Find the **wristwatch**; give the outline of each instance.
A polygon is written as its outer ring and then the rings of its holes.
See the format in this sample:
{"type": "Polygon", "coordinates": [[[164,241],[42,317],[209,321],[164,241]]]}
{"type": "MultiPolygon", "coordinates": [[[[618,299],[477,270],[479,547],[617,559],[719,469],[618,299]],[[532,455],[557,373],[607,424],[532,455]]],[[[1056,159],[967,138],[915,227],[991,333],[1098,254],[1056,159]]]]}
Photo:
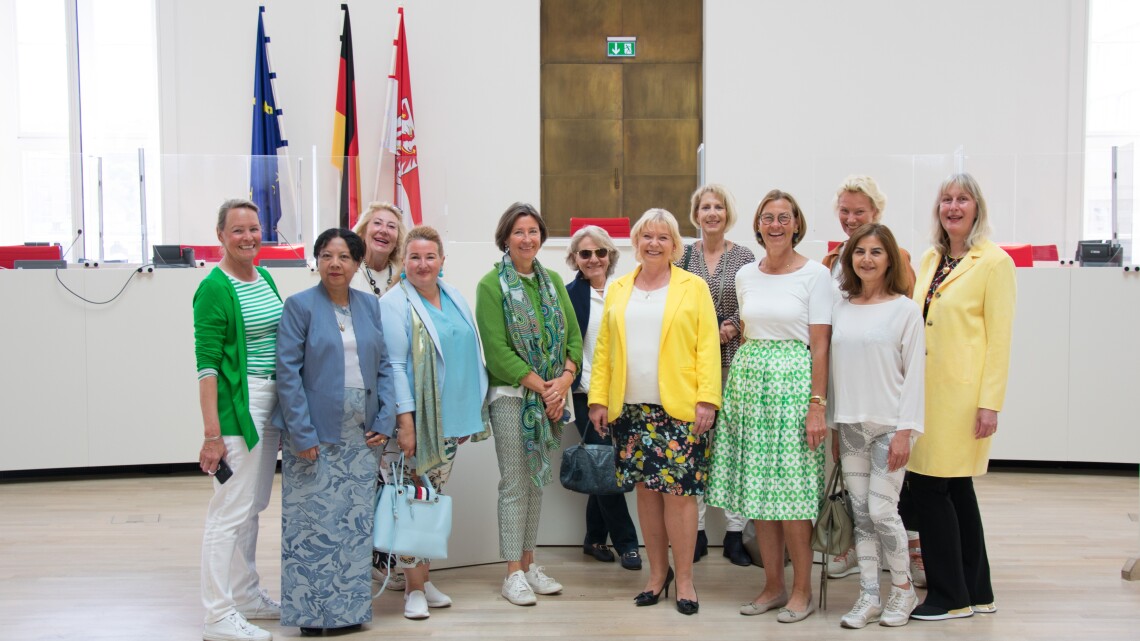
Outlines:
{"type": "Polygon", "coordinates": [[[814,395],[809,398],[809,404],[819,404],[822,408],[826,408],[827,404],[827,400],[823,397],[818,395],[814,395]]]}

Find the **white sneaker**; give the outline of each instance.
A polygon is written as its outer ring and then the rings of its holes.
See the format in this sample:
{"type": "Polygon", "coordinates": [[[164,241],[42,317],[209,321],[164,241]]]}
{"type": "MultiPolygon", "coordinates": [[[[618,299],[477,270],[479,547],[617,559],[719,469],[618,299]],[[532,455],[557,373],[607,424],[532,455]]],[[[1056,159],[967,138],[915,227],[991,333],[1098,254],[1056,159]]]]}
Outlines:
{"type": "Polygon", "coordinates": [[[880,620],[882,626],[894,627],[906,625],[912,613],[918,605],[918,600],[913,585],[909,588],[903,589],[892,585],[886,608],[880,620]]]}
{"type": "Polygon", "coordinates": [[[424,586],[424,592],[426,599],[427,606],[431,608],[439,608],[450,607],[452,604],[452,599],[447,595],[438,590],[429,580],[424,586]]]}
{"type": "Polygon", "coordinates": [[[525,575],[526,581],[532,590],[537,594],[547,595],[554,594],[561,592],[563,588],[561,584],[545,574],[543,566],[538,566],[532,563],[525,575]]]}
{"type": "Polygon", "coordinates": [[[424,592],[419,590],[414,590],[406,593],[404,599],[405,599],[404,616],[409,619],[425,619],[429,617],[428,603],[424,592]]]}
{"type": "Polygon", "coordinates": [[[509,575],[504,581],[501,591],[502,596],[514,605],[534,605],[537,601],[535,594],[528,584],[527,579],[523,571],[519,570],[509,575]]]}
{"type": "Polygon", "coordinates": [[[833,556],[828,558],[827,567],[827,576],[834,579],[845,577],[859,572],[858,559],[854,547],[839,555],[833,556]]]}
{"type": "Polygon", "coordinates": [[[869,623],[879,621],[883,611],[879,598],[866,593],[860,593],[859,597],[850,611],[841,618],[841,626],[845,628],[858,629],[865,627],[869,623]]]}
{"type": "Polygon", "coordinates": [[[250,623],[240,614],[236,612],[232,612],[221,620],[204,625],[202,637],[204,641],[272,641],[272,634],[250,623]]]}
{"type": "Polygon", "coordinates": [[[925,588],[927,583],[923,559],[922,557],[921,548],[909,548],[909,569],[913,586],[919,588],[925,588]]]}
{"type": "Polygon", "coordinates": [[[258,597],[250,602],[236,607],[237,611],[247,620],[279,620],[281,615],[280,604],[278,601],[272,599],[265,590],[260,590],[258,597]]]}

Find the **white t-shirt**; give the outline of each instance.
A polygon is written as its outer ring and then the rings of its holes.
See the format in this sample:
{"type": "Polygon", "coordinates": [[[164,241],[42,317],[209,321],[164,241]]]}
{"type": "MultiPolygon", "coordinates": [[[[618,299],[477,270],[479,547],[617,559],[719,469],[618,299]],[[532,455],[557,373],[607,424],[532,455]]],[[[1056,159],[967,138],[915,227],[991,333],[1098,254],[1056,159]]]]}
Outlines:
{"type": "Polygon", "coordinates": [[[855,305],[843,297],[836,302],[833,313],[829,376],[828,423],[833,429],[838,424],[867,422],[922,432],[925,408],[924,397],[925,346],[923,321],[919,307],[913,300],[904,295],[892,300],[871,305],[855,305]]]}
{"type": "Polygon", "coordinates": [[[661,401],[658,377],[658,364],[668,286],[647,292],[634,287],[625,313],[626,359],[626,387],[623,402],[627,404],[640,403],[660,405],[661,401]]]}
{"type": "Polygon", "coordinates": [[[604,297],[610,283],[608,279],[601,295],[591,287],[589,300],[590,310],[588,324],[583,337],[583,358],[581,375],[578,390],[581,394],[589,391],[592,355],[595,347],[601,323],[604,306],[604,297]]]}
{"type": "Polygon", "coordinates": [[[796,339],[809,344],[809,325],[830,325],[835,292],[829,270],[818,262],[809,260],[802,268],[789,274],[769,275],[760,271],[758,262],[749,263],[740,269],[736,276],[736,289],[739,302],[740,316],[745,325],[745,338],[750,339],[762,339],[779,340],[796,339]]]}

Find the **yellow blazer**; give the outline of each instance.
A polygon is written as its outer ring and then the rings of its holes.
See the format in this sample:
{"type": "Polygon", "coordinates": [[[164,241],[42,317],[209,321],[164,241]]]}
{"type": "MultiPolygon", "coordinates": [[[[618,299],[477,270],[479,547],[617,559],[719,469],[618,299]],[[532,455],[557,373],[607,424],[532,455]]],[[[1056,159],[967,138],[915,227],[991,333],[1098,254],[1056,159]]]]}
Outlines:
{"type": "MultiPolygon", "coordinates": [[[[908,465],[908,470],[930,476],[948,478],[982,475],[986,473],[992,437],[979,440],[974,437],[977,408],[1001,411],[1005,395],[1009,364],[1011,332],[1016,300],[1015,266],[1007,253],[995,244],[987,240],[973,247],[935,292],[926,315],[925,430],[914,446],[908,465]]],[[[922,256],[913,299],[922,307],[942,256],[933,247],[922,256]]]]}
{"type": "MultiPolygon", "coordinates": [[[[721,372],[719,326],[708,285],[703,279],[676,266],[672,266],[665,308],[658,360],[659,389],[664,409],[673,418],[688,422],[694,421],[697,402],[707,402],[719,408],[721,404],[721,372]]],[[[608,407],[608,421],[616,420],[622,411],[626,381],[626,311],[633,289],[634,279],[641,269],[639,265],[633,272],[613,282],[608,289],[591,365],[589,403],[608,407]]]]}

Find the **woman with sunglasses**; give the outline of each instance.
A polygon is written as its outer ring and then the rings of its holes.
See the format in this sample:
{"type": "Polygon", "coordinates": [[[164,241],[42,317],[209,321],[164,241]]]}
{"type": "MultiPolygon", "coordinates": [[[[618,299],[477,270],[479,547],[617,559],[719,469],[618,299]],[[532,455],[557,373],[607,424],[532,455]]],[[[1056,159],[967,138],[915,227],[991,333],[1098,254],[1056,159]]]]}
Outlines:
{"type": "MultiPolygon", "coordinates": [[[[734,199],[724,186],[709,184],[696,189],[691,198],[690,221],[700,230],[701,239],[686,247],[678,266],[704,279],[709,287],[718,319],[721,357],[722,386],[726,379],[730,365],[740,345],[740,320],[735,278],[741,267],[756,260],[750,249],[727,240],[724,235],[737,221],[734,199]]],[[[725,510],[726,529],[723,545],[723,555],[736,565],[749,566],[753,562],[743,543],[742,535],[746,520],[740,514],[725,510]]],[[[707,537],[705,533],[705,519],[706,505],[703,497],[698,497],[698,531],[694,562],[707,553],[707,537]]]]}
{"type": "MultiPolygon", "coordinates": [[[[580,229],[572,235],[566,262],[576,273],[574,279],[565,286],[583,338],[583,367],[571,387],[576,426],[586,444],[611,444],[611,438],[604,439],[590,428],[588,418],[588,397],[592,356],[601,324],[605,295],[620,255],[608,233],[598,226],[589,225],[580,229]]],[[[606,545],[607,536],[611,539],[620,559],[622,567],[631,570],[640,570],[642,566],[636,531],[629,513],[625,494],[589,495],[586,508],[586,532],[582,552],[602,562],[613,562],[616,556],[606,545]]]]}

